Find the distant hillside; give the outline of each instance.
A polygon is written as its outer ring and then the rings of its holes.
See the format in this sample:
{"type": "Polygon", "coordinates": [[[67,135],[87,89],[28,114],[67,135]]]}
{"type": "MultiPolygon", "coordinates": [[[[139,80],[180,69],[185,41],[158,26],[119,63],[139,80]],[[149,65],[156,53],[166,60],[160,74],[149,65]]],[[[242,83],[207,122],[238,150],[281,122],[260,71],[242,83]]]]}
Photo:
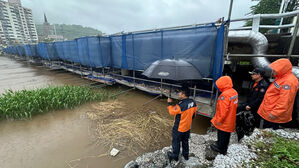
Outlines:
{"type": "MultiPolygon", "coordinates": [[[[102,33],[102,32],[96,29],[88,27],[84,27],[80,25],[73,25],[59,24],[55,24],[53,25],[51,25],[51,33],[54,34],[54,25],[55,25],[56,33],[56,35],[62,35],[69,40],[71,40],[79,37],[86,36],[97,35],[101,35],[102,33]]],[[[43,25],[41,24],[36,24],[37,32],[38,36],[41,36],[43,33],[43,25]]]]}

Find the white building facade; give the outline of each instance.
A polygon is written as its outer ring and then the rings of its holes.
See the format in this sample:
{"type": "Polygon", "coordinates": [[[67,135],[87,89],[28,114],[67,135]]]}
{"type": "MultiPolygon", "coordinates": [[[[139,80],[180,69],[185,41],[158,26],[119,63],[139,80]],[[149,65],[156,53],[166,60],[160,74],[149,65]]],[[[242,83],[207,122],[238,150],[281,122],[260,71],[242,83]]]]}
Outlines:
{"type": "Polygon", "coordinates": [[[6,1],[0,0],[0,45],[4,46],[18,44],[38,43],[38,38],[36,29],[35,24],[33,18],[31,9],[25,8],[21,6],[21,1],[19,0],[10,0],[6,1]]]}

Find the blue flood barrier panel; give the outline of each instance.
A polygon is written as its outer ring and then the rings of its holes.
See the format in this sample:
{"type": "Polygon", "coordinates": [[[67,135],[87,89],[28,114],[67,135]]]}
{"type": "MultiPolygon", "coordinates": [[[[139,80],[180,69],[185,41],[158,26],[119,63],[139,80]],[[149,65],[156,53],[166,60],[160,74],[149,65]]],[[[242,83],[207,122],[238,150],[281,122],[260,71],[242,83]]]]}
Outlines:
{"type": "Polygon", "coordinates": [[[62,60],[65,60],[64,52],[63,47],[63,42],[61,41],[57,42],[54,42],[54,46],[58,57],[62,60]]]}
{"type": "Polygon", "coordinates": [[[212,77],[213,67],[213,62],[216,52],[215,53],[217,42],[217,27],[212,24],[211,25],[193,28],[152,32],[126,35],[126,39],[123,36],[111,37],[112,49],[112,58],[113,60],[112,67],[117,68],[122,68],[136,70],[144,70],[154,62],[154,61],[164,59],[182,59],[188,61],[196,67],[204,77],[212,77]]]}
{"type": "Polygon", "coordinates": [[[17,46],[17,54],[20,56],[25,56],[25,50],[23,46],[17,46]]]}
{"type": "Polygon", "coordinates": [[[107,67],[111,65],[111,51],[110,53],[111,49],[110,38],[108,37],[99,37],[100,41],[100,45],[101,57],[102,65],[103,67],[107,67]]]}
{"type": "Polygon", "coordinates": [[[168,30],[128,34],[105,37],[84,37],[69,41],[49,43],[40,43],[35,47],[36,54],[33,54],[33,50],[28,49],[28,45],[22,46],[11,46],[5,49],[5,52],[17,54],[21,56],[26,54],[31,56],[35,55],[50,60],[56,60],[60,59],[79,63],[84,66],[93,67],[105,67],[109,66],[115,68],[122,68],[132,70],[144,70],[157,60],[168,59],[182,59],[188,61],[197,68],[204,77],[213,77],[214,80],[219,78],[222,74],[224,25],[217,28],[213,23],[205,26],[172,30],[168,30]]]}
{"type": "Polygon", "coordinates": [[[167,58],[172,59],[182,59],[187,61],[197,68],[201,74],[205,77],[211,76],[212,72],[212,62],[215,54],[216,44],[217,31],[216,26],[206,26],[202,27],[195,28],[170,31],[164,31],[163,36],[163,59],[167,58]]]}
{"type": "Polygon", "coordinates": [[[127,50],[128,64],[131,70],[144,70],[154,62],[157,60],[162,59],[161,52],[161,32],[152,32],[150,33],[136,34],[132,35],[132,38],[128,38],[129,43],[127,47],[128,48],[127,50]]]}
{"type": "Polygon", "coordinates": [[[64,60],[67,61],[72,62],[72,57],[70,49],[70,45],[69,41],[64,41],[62,42],[63,50],[64,60]]]}
{"type": "Polygon", "coordinates": [[[89,66],[92,67],[103,67],[102,63],[101,54],[100,42],[98,37],[88,37],[87,40],[88,46],[88,50],[89,62],[90,62],[89,66]]]}
{"type": "Polygon", "coordinates": [[[110,36],[111,44],[111,67],[116,68],[121,68],[122,64],[122,36],[110,36]]]}
{"type": "Polygon", "coordinates": [[[54,45],[54,43],[46,43],[46,51],[44,52],[48,52],[47,53],[49,60],[55,60],[53,61],[58,60],[59,60],[59,58],[56,52],[54,45]]]}
{"type": "MultiPolygon", "coordinates": [[[[213,75],[213,81],[216,82],[216,80],[222,76],[223,68],[223,56],[224,42],[225,24],[227,23],[224,23],[218,28],[217,33],[217,43],[215,51],[215,56],[213,60],[213,72],[212,77],[213,75]]],[[[215,86],[217,87],[216,84],[215,86]]]]}
{"type": "Polygon", "coordinates": [[[28,46],[30,46],[30,50],[32,55],[32,57],[36,58],[37,56],[36,49],[36,45],[32,44],[30,45],[28,46]]]}
{"type": "Polygon", "coordinates": [[[32,57],[31,48],[30,50],[30,45],[28,44],[26,45],[24,45],[25,53],[26,56],[28,57],[32,57]]]}
{"type": "Polygon", "coordinates": [[[78,50],[77,41],[75,40],[70,40],[72,41],[68,41],[69,45],[69,49],[71,50],[69,50],[71,57],[71,61],[73,62],[80,63],[78,52],[78,50]]]}
{"type": "Polygon", "coordinates": [[[41,42],[39,44],[38,42],[37,48],[37,52],[40,57],[44,59],[49,59],[49,58],[46,45],[44,44],[46,43],[41,42]]]}
{"type": "Polygon", "coordinates": [[[86,37],[81,37],[83,38],[78,38],[77,41],[78,49],[78,53],[80,61],[80,64],[84,66],[90,66],[88,51],[88,42],[86,37]]]}

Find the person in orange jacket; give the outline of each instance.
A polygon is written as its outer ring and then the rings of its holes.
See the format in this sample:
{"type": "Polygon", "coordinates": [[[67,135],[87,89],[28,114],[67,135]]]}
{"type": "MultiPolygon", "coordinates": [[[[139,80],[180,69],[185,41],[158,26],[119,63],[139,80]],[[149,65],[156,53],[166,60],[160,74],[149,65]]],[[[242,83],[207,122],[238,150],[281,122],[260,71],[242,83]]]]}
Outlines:
{"type": "Polygon", "coordinates": [[[215,151],[225,155],[227,151],[228,146],[231,132],[234,132],[235,128],[236,120],[236,114],[238,103],[238,94],[236,90],[233,87],[232,79],[228,76],[222,76],[216,81],[216,85],[221,92],[222,92],[217,101],[217,106],[215,115],[211,121],[213,125],[217,128],[217,141],[215,144],[211,144],[211,149],[215,151]]]}
{"type": "Polygon", "coordinates": [[[189,98],[189,91],[186,87],[179,90],[178,96],[181,101],[177,104],[173,106],[172,104],[173,100],[169,97],[167,101],[169,105],[168,108],[169,114],[174,116],[174,124],[172,130],[172,150],[174,151],[167,153],[169,161],[171,162],[173,160],[178,161],[178,159],[180,151],[180,144],[182,141],[182,147],[183,149],[182,154],[185,160],[189,160],[189,144],[188,140],[190,136],[190,132],[192,121],[194,117],[197,110],[197,106],[195,101],[189,98]]]}
{"type": "Polygon", "coordinates": [[[292,113],[295,99],[298,88],[298,79],[292,73],[292,66],[291,62],[287,59],[279,59],[274,62],[270,64],[273,74],[275,78],[274,82],[271,84],[266,92],[263,100],[258,110],[258,114],[262,117],[264,122],[263,124],[263,128],[269,128],[278,129],[280,123],[286,123],[292,120],[292,113]]]}

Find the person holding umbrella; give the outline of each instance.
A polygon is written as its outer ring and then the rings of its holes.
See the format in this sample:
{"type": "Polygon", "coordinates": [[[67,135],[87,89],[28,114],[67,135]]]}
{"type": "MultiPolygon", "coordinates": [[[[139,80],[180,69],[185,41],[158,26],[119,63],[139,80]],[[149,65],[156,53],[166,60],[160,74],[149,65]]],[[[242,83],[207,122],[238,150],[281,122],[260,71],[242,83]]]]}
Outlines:
{"type": "Polygon", "coordinates": [[[211,146],[210,146],[212,150],[220,153],[225,155],[227,151],[228,146],[231,132],[234,132],[236,121],[236,114],[238,103],[238,95],[237,91],[233,89],[233,85],[232,80],[229,76],[222,76],[216,81],[216,85],[221,92],[222,92],[217,101],[216,113],[212,120],[211,121],[213,125],[217,128],[217,141],[215,144],[211,144],[211,146]]]}
{"type": "Polygon", "coordinates": [[[182,147],[183,149],[182,154],[185,160],[189,160],[189,144],[188,140],[190,136],[190,132],[192,121],[194,117],[197,110],[197,106],[195,101],[194,100],[189,98],[189,92],[188,87],[184,87],[179,90],[178,96],[181,101],[177,104],[176,105],[172,105],[173,101],[170,97],[167,101],[169,105],[168,108],[169,114],[174,116],[174,124],[172,130],[172,150],[174,151],[167,153],[169,161],[171,162],[173,160],[178,161],[179,157],[180,149],[180,144],[182,141],[182,147]]]}

